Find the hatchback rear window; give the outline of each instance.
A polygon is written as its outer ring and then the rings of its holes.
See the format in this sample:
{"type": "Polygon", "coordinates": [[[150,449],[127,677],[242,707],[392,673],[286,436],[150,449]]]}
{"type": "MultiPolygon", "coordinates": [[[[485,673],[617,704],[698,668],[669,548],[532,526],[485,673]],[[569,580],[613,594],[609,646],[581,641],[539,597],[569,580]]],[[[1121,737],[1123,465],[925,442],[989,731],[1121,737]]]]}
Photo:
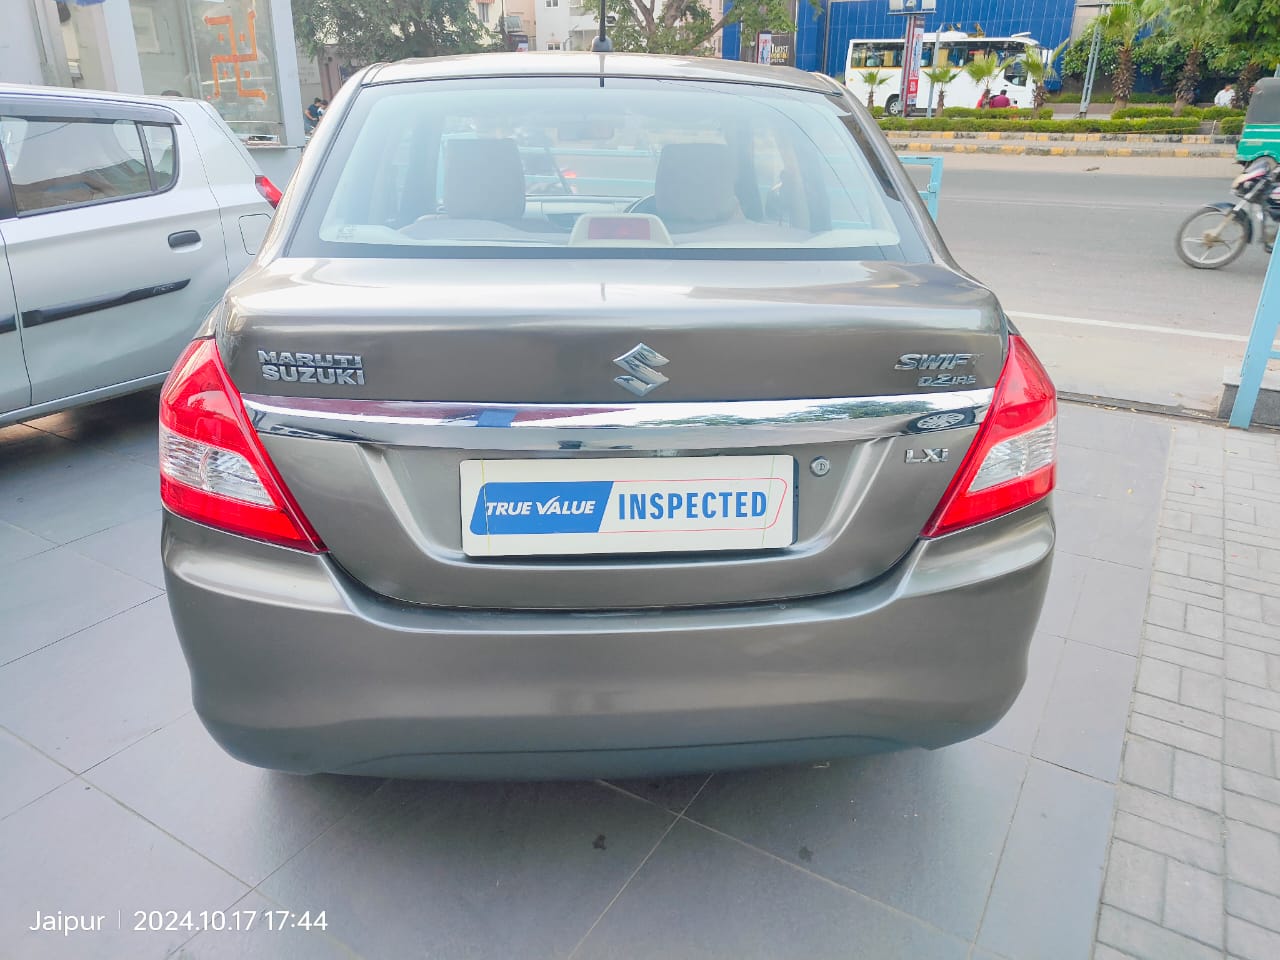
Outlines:
{"type": "Polygon", "coordinates": [[[729,255],[786,258],[923,260],[928,255],[899,199],[860,146],[845,102],[814,92],[738,84],[664,80],[537,77],[483,80],[424,81],[374,86],[360,92],[322,165],[288,249],[292,256],[365,257],[503,256],[686,258],[729,255]]]}

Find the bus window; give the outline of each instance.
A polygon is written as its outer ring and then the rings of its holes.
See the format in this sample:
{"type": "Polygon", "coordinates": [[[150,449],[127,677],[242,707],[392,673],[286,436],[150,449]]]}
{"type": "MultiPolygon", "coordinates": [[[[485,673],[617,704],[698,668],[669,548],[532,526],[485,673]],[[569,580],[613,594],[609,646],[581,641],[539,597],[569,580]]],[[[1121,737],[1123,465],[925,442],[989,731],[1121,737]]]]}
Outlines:
{"type": "Polygon", "coordinates": [[[870,67],[880,67],[893,68],[901,66],[902,46],[900,42],[898,45],[881,44],[868,48],[865,66],[870,67]]]}
{"type": "Polygon", "coordinates": [[[1017,60],[1010,64],[1004,74],[1005,80],[1009,83],[1016,86],[1023,87],[1027,85],[1027,74],[1026,67],[1023,61],[1017,60]]]}
{"type": "MultiPolygon", "coordinates": [[[[882,42],[851,43],[848,54],[847,69],[901,68],[903,64],[903,45],[901,41],[880,41],[882,42]]],[[[931,66],[933,53],[930,45],[926,45],[923,50],[924,66],[931,66]]]]}

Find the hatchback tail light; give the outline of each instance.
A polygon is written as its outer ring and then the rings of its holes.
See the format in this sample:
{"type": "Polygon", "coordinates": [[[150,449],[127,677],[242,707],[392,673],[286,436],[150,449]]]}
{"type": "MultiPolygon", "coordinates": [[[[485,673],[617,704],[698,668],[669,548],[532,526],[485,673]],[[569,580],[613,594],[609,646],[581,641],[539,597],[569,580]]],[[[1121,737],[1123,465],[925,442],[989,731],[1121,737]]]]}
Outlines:
{"type": "Polygon", "coordinates": [[[1020,336],[1010,336],[1008,356],[994,392],[992,405],[969,450],[935,512],[922,532],[925,537],[934,537],[1004,515],[1045,497],[1054,488],[1056,459],[1056,396],[1052,381],[1026,342],[1020,336]]]}
{"type": "Polygon", "coordinates": [[[282,191],[272,183],[270,179],[264,175],[257,175],[255,178],[255,186],[264,199],[275,209],[282,199],[282,191]]]}
{"type": "Polygon", "coordinates": [[[239,395],[224,369],[214,340],[204,339],[191,343],[174,366],[164,386],[160,403],[160,473],[162,502],[173,514],[238,535],[311,552],[321,552],[326,549],[287,489],[250,424],[239,395]]]}

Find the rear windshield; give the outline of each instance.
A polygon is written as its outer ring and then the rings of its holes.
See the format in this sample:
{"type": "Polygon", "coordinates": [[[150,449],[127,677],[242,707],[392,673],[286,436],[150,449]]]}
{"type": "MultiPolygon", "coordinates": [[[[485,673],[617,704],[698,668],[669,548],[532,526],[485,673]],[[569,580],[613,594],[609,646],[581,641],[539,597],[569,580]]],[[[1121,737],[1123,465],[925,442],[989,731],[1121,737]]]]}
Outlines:
{"type": "Polygon", "coordinates": [[[307,257],[612,257],[926,260],[929,254],[890,184],[860,146],[854,121],[842,100],[810,92],[735,84],[668,80],[521,77],[478,80],[423,81],[371,87],[360,92],[339,129],[289,244],[288,255],[307,257]]]}

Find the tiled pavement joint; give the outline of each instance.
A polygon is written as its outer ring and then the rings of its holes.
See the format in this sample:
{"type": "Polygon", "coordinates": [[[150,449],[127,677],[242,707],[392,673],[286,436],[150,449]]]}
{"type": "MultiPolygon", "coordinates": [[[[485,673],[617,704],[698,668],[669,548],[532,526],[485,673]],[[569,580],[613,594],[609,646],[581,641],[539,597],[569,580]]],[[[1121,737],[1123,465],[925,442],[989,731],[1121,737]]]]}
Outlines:
{"type": "Polygon", "coordinates": [[[1276,437],[1187,424],[1174,431],[1133,699],[1128,724],[1114,826],[1099,914],[1095,960],[1193,958],[1272,960],[1280,956],[1280,502],[1280,444],[1276,437]]]}

